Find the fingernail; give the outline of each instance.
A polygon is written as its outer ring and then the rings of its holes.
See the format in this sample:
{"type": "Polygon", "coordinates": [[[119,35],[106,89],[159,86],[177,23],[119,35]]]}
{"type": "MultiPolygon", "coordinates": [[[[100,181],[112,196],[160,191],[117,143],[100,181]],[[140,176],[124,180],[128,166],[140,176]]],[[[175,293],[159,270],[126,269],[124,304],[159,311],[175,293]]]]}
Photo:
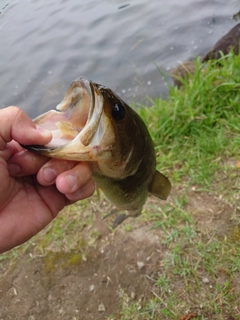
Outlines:
{"type": "Polygon", "coordinates": [[[47,183],[51,183],[55,182],[57,175],[56,171],[54,169],[50,168],[46,168],[44,169],[43,170],[43,176],[45,180],[47,183]]]}
{"type": "Polygon", "coordinates": [[[48,130],[37,125],[36,124],[36,129],[41,135],[42,136],[46,138],[50,138],[52,134],[51,131],[48,130]]]}
{"type": "Polygon", "coordinates": [[[77,180],[75,176],[71,175],[66,175],[66,177],[65,177],[67,181],[69,184],[71,190],[74,191],[73,188],[74,190],[74,188],[77,184],[77,180]]]}
{"type": "Polygon", "coordinates": [[[9,163],[11,164],[8,164],[8,170],[10,175],[13,176],[18,175],[21,171],[21,170],[20,166],[17,165],[13,163],[9,163]]]}

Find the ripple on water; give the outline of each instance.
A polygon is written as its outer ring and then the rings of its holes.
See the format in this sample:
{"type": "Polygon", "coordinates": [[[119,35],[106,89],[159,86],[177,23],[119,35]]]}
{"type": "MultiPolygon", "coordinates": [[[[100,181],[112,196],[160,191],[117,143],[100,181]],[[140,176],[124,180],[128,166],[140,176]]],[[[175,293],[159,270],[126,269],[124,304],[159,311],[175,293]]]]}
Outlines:
{"type": "Polygon", "coordinates": [[[124,4],[119,0],[115,2],[108,0],[31,1],[23,0],[14,2],[4,1],[10,4],[0,16],[0,36],[1,48],[0,71],[0,108],[13,103],[19,105],[32,117],[47,110],[50,104],[56,105],[63,95],[64,91],[72,80],[80,75],[109,86],[129,102],[133,100],[138,101],[144,101],[144,96],[167,95],[167,88],[155,65],[158,65],[163,72],[168,73],[168,69],[176,66],[178,61],[183,61],[200,54],[204,54],[213,44],[235,24],[231,17],[239,10],[235,0],[224,1],[192,0],[179,1],[137,0],[128,1],[129,6],[119,9],[124,4]],[[58,93],[49,95],[49,89],[53,86],[59,86],[58,93]]]}

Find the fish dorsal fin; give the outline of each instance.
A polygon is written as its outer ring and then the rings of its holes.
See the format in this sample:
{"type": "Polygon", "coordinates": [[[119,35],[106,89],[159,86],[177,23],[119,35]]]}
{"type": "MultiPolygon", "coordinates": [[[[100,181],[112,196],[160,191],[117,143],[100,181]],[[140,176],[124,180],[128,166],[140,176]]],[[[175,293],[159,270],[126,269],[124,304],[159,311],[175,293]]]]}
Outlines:
{"type": "Polygon", "coordinates": [[[158,171],[156,170],[155,174],[154,175],[149,188],[149,192],[150,192],[155,196],[163,200],[166,200],[171,190],[171,184],[168,178],[166,177],[158,171]]]}

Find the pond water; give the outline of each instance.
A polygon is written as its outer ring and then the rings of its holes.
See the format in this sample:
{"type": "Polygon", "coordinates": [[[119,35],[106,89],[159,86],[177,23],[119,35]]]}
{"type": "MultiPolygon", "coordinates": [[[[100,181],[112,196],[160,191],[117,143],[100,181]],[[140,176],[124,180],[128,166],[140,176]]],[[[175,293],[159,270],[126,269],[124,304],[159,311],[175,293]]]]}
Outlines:
{"type": "Polygon", "coordinates": [[[157,0],[52,0],[45,1],[37,0],[30,0],[12,1],[0,0],[0,108],[10,105],[18,105],[32,117],[53,108],[59,103],[71,81],[79,76],[83,76],[96,82],[106,85],[115,91],[127,102],[146,103],[147,97],[161,96],[165,97],[168,91],[167,86],[157,67],[166,74],[180,62],[196,56],[205,54],[213,45],[237,23],[232,17],[239,11],[239,0],[233,0],[171,0],[167,1],[157,0]]]}

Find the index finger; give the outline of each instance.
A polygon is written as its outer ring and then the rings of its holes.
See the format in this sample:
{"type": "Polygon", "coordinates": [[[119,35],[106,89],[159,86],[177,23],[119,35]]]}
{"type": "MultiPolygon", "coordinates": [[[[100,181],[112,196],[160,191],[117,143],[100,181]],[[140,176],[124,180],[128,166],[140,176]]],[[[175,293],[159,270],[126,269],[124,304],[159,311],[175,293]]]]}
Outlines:
{"type": "Polygon", "coordinates": [[[50,131],[46,130],[35,125],[33,121],[29,118],[25,112],[19,108],[14,106],[12,106],[0,110],[0,119],[1,123],[0,130],[0,149],[2,150],[7,147],[5,145],[13,139],[21,144],[38,144],[43,145],[48,143],[51,139],[52,135],[50,131]]]}

